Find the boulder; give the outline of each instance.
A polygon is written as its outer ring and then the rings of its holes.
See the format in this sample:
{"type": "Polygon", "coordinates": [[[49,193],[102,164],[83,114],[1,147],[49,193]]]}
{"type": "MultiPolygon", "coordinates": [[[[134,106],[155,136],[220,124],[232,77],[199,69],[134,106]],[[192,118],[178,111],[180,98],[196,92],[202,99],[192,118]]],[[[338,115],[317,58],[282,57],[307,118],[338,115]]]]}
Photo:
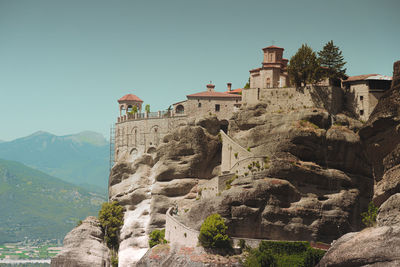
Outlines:
{"type": "Polygon", "coordinates": [[[103,233],[98,220],[96,217],[91,216],[86,218],[82,223],[82,224],[76,227],[64,237],[63,247],[60,253],[51,260],[51,266],[58,267],[90,267],[94,266],[109,267],[110,266],[110,252],[103,240],[103,233]]]}
{"type": "Polygon", "coordinates": [[[348,233],[333,243],[332,247],[331,247],[317,266],[320,267],[357,267],[362,266],[385,267],[400,266],[400,260],[399,256],[400,252],[400,227],[398,226],[387,226],[368,228],[356,233],[348,233]]]}

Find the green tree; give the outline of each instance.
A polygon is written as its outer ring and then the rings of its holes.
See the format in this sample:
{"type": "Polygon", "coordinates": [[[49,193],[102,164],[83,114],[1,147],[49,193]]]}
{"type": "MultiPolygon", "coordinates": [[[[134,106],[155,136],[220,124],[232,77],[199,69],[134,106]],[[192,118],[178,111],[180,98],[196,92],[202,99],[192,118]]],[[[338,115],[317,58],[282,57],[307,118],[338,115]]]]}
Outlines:
{"type": "Polygon", "coordinates": [[[318,82],[322,76],[321,69],[316,53],[307,44],[303,44],[301,48],[297,51],[295,55],[291,57],[288,67],[288,73],[291,80],[297,87],[305,86],[306,84],[310,84],[318,82]]]}
{"type": "Polygon", "coordinates": [[[368,227],[372,227],[376,225],[376,220],[378,209],[379,208],[375,206],[373,202],[370,202],[368,206],[368,211],[366,212],[361,213],[362,218],[362,222],[368,227]]]}
{"type": "Polygon", "coordinates": [[[245,84],[244,89],[249,89],[250,87],[250,78],[249,78],[247,83],[245,84]]]}
{"type": "Polygon", "coordinates": [[[149,244],[150,248],[156,246],[154,245],[163,244],[167,243],[167,240],[165,240],[165,229],[161,229],[163,230],[154,230],[150,233],[149,238],[149,244]]]}
{"type": "Polygon", "coordinates": [[[332,40],[325,44],[325,45],[322,50],[318,52],[319,59],[321,66],[325,68],[324,71],[324,75],[328,78],[344,78],[346,74],[346,70],[344,67],[345,63],[343,55],[342,57],[342,52],[338,47],[333,44],[333,40],[332,40]]]}
{"type": "Polygon", "coordinates": [[[147,104],[146,103],[145,108],[146,113],[150,113],[150,106],[151,105],[147,104]]]}
{"type": "Polygon", "coordinates": [[[123,224],[124,208],[116,201],[109,203],[103,203],[101,210],[99,212],[99,219],[101,227],[104,233],[104,238],[106,243],[109,248],[115,251],[118,251],[119,245],[119,238],[120,230],[123,224]]]}
{"type": "Polygon", "coordinates": [[[231,246],[230,239],[226,233],[227,227],[225,224],[224,219],[218,214],[212,214],[206,218],[202,225],[200,229],[200,233],[198,239],[201,245],[206,248],[224,248],[228,249],[232,247],[231,246]]]}
{"type": "Polygon", "coordinates": [[[130,113],[131,114],[136,114],[138,111],[138,109],[136,105],[134,105],[131,110],[130,113]]]}

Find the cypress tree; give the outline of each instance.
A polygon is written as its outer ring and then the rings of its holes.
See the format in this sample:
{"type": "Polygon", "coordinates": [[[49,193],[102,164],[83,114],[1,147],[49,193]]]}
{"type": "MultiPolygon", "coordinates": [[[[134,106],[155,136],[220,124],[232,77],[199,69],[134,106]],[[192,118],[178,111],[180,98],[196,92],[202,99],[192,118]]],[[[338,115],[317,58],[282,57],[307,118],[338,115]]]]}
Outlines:
{"type": "Polygon", "coordinates": [[[321,66],[326,68],[324,72],[325,72],[325,76],[329,78],[344,78],[346,72],[346,68],[343,68],[346,63],[343,56],[342,57],[342,52],[338,47],[333,44],[333,40],[332,40],[325,44],[325,45],[322,50],[318,52],[319,59],[321,66]]]}

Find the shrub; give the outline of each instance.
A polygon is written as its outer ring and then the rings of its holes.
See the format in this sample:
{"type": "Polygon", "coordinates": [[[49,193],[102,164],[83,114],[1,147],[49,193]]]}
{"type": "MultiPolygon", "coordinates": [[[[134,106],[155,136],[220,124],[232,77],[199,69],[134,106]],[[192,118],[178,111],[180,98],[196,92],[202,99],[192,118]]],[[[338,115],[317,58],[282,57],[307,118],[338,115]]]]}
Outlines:
{"type": "Polygon", "coordinates": [[[111,266],[114,267],[118,267],[118,256],[113,254],[111,257],[111,266]]]}
{"type": "Polygon", "coordinates": [[[257,249],[251,249],[245,261],[245,266],[290,266],[313,267],[318,263],[325,253],[325,251],[317,249],[312,248],[308,242],[304,242],[268,241],[262,241],[257,249]]]}
{"type": "Polygon", "coordinates": [[[324,255],[325,253],[325,251],[317,249],[311,248],[309,248],[306,253],[305,256],[304,261],[304,265],[305,267],[312,266],[312,267],[317,265],[324,255]]]}
{"type": "Polygon", "coordinates": [[[230,239],[226,233],[227,227],[225,224],[224,219],[218,214],[212,214],[206,218],[201,227],[200,232],[198,239],[201,245],[205,248],[223,248],[227,249],[231,248],[230,239]]]}
{"type": "Polygon", "coordinates": [[[119,245],[119,236],[121,227],[123,224],[124,208],[116,201],[109,203],[103,203],[101,210],[99,212],[99,219],[101,227],[104,233],[104,239],[108,247],[113,250],[118,251],[119,245]]]}
{"type": "Polygon", "coordinates": [[[167,240],[165,240],[165,229],[159,230],[156,229],[151,232],[149,236],[149,244],[150,248],[155,246],[159,244],[163,244],[167,243],[167,240]]]}
{"type": "Polygon", "coordinates": [[[362,222],[368,227],[372,227],[376,225],[376,220],[378,208],[372,203],[374,202],[370,202],[368,206],[368,211],[366,212],[361,213],[362,218],[362,222]]]}
{"type": "Polygon", "coordinates": [[[241,250],[245,249],[247,247],[246,244],[246,243],[244,239],[240,239],[239,242],[239,246],[241,250]]]}
{"type": "Polygon", "coordinates": [[[276,262],[276,260],[270,251],[266,250],[267,251],[261,251],[257,249],[252,249],[254,250],[251,250],[244,263],[244,266],[249,267],[267,267],[278,266],[276,262]]]}
{"type": "Polygon", "coordinates": [[[250,153],[251,149],[250,146],[249,148],[248,146],[247,151],[249,151],[250,153]]]}
{"type": "Polygon", "coordinates": [[[236,160],[238,157],[238,153],[237,152],[235,153],[234,154],[236,160]]]}
{"type": "Polygon", "coordinates": [[[237,178],[237,175],[234,176],[225,182],[226,187],[224,188],[227,190],[229,190],[231,187],[232,182],[237,178]]]}
{"type": "Polygon", "coordinates": [[[82,220],[79,220],[76,225],[77,227],[81,225],[82,224],[82,220]]]}

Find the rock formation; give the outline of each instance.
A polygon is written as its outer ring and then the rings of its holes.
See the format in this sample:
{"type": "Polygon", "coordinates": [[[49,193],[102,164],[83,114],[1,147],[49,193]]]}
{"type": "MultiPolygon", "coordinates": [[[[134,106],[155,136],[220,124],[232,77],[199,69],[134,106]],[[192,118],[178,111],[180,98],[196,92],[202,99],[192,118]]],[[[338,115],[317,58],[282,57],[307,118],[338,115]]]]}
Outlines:
{"type": "Polygon", "coordinates": [[[66,236],[64,239],[62,251],[55,257],[51,261],[51,266],[58,267],[91,267],[95,266],[108,267],[110,266],[109,254],[109,250],[103,241],[103,234],[99,222],[96,217],[91,216],[85,219],[82,224],[76,227],[70,232],[66,236]]]}
{"type": "Polygon", "coordinates": [[[318,266],[400,266],[400,220],[400,178],[400,95],[400,60],[394,64],[394,71],[392,87],[380,100],[366,124],[360,131],[360,135],[365,145],[367,156],[372,164],[372,171],[374,176],[375,182],[373,201],[379,207],[376,227],[369,228],[357,233],[350,233],[345,235],[335,242],[318,266]]]}
{"type": "Polygon", "coordinates": [[[370,176],[370,167],[366,162],[359,136],[355,131],[361,127],[361,123],[343,115],[333,116],[320,109],[308,109],[282,113],[267,113],[264,104],[245,108],[230,120],[229,135],[244,148],[248,148],[257,156],[264,156],[266,160],[263,164],[263,170],[252,173],[250,170],[246,177],[239,177],[232,182],[232,187],[214,198],[206,198],[198,202],[180,219],[193,228],[199,229],[202,222],[208,215],[217,212],[227,220],[230,236],[240,237],[291,240],[312,240],[329,242],[350,231],[360,230],[360,212],[365,209],[372,196],[373,180],[370,176]]]}
{"type": "Polygon", "coordinates": [[[146,252],[148,248],[148,234],[154,229],[164,228],[166,211],[171,206],[176,204],[182,207],[190,206],[197,196],[197,185],[200,181],[212,178],[215,173],[215,167],[220,164],[221,143],[217,135],[220,128],[219,122],[216,117],[195,121],[189,126],[182,126],[172,133],[164,137],[162,142],[155,153],[139,155],[133,158],[125,157],[129,160],[118,163],[113,167],[110,178],[109,194],[110,200],[118,200],[126,209],[123,226],[121,232],[121,238],[119,254],[119,261],[122,266],[130,266],[139,260],[146,252]]]}
{"type": "Polygon", "coordinates": [[[148,250],[148,251],[137,264],[136,267],[162,266],[197,267],[220,267],[224,266],[235,267],[243,266],[236,257],[225,257],[218,255],[210,254],[206,253],[202,247],[191,248],[185,247],[176,247],[166,244],[164,245],[159,245],[148,250]]]}

